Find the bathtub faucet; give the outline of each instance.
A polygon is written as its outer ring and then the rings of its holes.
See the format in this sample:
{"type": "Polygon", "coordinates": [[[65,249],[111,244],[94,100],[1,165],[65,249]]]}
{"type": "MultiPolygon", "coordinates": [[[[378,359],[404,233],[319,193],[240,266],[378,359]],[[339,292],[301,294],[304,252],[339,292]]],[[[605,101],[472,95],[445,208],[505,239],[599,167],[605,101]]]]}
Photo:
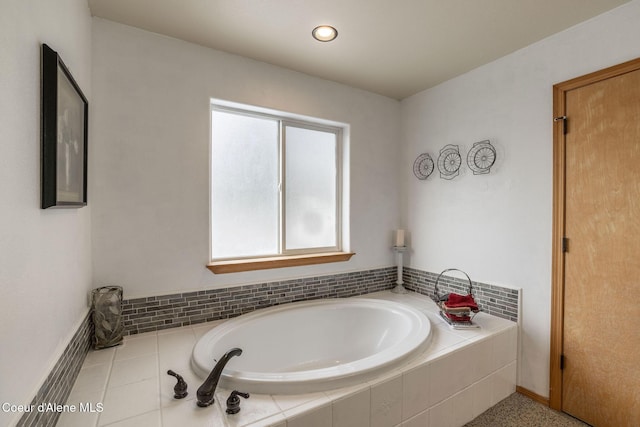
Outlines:
{"type": "Polygon", "coordinates": [[[214,403],[214,394],[220,377],[225,366],[233,356],[240,356],[243,351],[239,348],[234,348],[225,353],[224,355],[216,364],[206,380],[197,390],[197,405],[201,407],[206,407],[214,403]]]}

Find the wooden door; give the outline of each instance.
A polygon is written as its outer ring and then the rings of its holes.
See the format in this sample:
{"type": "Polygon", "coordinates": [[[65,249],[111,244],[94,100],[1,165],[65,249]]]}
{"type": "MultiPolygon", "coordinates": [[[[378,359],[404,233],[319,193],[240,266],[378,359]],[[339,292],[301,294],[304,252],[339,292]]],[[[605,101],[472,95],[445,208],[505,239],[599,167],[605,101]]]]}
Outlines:
{"type": "Polygon", "coordinates": [[[564,172],[564,282],[561,410],[594,426],[603,427],[640,427],[640,68],[602,79],[565,91],[564,172]]]}

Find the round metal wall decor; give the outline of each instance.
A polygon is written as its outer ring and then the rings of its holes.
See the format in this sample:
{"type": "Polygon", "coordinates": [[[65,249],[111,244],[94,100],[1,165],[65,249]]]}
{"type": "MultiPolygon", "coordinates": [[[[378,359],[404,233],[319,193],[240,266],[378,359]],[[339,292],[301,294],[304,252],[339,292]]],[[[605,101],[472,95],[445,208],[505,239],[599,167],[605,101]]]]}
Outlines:
{"type": "Polygon", "coordinates": [[[414,162],[413,167],[413,171],[415,176],[420,180],[424,180],[428,178],[433,172],[434,168],[434,161],[428,153],[423,153],[418,156],[414,162]]]}
{"type": "Polygon", "coordinates": [[[488,140],[478,142],[474,143],[467,156],[467,164],[472,171],[474,175],[483,174],[488,174],[496,159],[496,151],[495,149],[488,140]]]}
{"type": "Polygon", "coordinates": [[[452,179],[458,175],[462,161],[458,146],[456,145],[446,145],[440,152],[438,159],[438,168],[440,172],[440,177],[448,180],[452,179]]]}

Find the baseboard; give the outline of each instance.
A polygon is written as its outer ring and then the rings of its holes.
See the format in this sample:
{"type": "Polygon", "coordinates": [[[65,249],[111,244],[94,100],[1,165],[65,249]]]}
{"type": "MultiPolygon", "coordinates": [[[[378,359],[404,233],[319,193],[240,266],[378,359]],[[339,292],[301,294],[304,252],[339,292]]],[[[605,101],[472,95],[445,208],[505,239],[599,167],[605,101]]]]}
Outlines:
{"type": "Polygon", "coordinates": [[[549,406],[549,398],[539,395],[525,388],[520,386],[516,386],[516,392],[517,392],[533,400],[546,406],[549,406]]]}

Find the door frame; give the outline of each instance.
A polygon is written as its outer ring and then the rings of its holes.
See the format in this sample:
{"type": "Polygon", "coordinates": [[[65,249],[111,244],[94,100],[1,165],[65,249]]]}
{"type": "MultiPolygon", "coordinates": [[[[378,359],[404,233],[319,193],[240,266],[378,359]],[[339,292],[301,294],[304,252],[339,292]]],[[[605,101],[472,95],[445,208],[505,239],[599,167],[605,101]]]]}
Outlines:
{"type": "Polygon", "coordinates": [[[640,58],[633,60],[557,84],[553,86],[553,115],[554,119],[553,138],[553,216],[552,239],[552,274],[551,307],[550,358],[549,406],[557,411],[562,411],[562,380],[561,359],[563,352],[564,324],[564,263],[563,240],[565,236],[565,166],[566,162],[565,145],[565,126],[571,126],[570,117],[566,119],[566,92],[640,69],[640,58]]]}

